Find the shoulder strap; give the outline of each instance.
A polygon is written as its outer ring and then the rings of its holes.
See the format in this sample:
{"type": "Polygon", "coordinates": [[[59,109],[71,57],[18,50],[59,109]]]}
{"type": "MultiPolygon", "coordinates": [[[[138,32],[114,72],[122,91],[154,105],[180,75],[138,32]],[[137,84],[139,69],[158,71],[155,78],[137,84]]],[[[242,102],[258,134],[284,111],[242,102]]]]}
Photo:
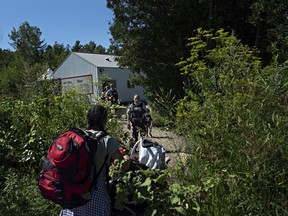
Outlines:
{"type": "MultiPolygon", "coordinates": [[[[97,144],[95,145],[89,145],[89,149],[93,155],[95,154],[98,148],[98,141],[102,138],[106,136],[107,134],[102,131],[96,132],[98,133],[94,133],[87,131],[85,131],[87,138],[87,139],[91,139],[95,142],[96,140],[97,144]]],[[[94,159],[90,162],[92,163],[94,159]]]]}
{"type": "Polygon", "coordinates": [[[93,176],[93,180],[95,183],[96,186],[97,178],[99,174],[103,168],[107,160],[107,155],[106,157],[103,164],[102,163],[101,167],[97,173],[96,166],[93,165],[94,157],[95,154],[98,148],[98,143],[99,140],[107,135],[105,132],[101,131],[97,132],[98,133],[93,133],[89,131],[80,129],[81,128],[73,128],[70,130],[84,137],[85,137],[90,153],[91,154],[94,156],[90,157],[89,158],[88,164],[89,164],[94,167],[93,168],[94,173],[93,176]],[[93,141],[94,143],[96,140],[97,144],[95,145],[93,145],[93,141]]]}
{"type": "MultiPolygon", "coordinates": [[[[97,190],[97,180],[100,173],[103,169],[107,161],[108,157],[108,155],[106,155],[106,156],[103,163],[100,168],[98,172],[97,172],[95,164],[94,167],[94,171],[93,182],[95,190],[97,190]]],[[[108,176],[109,169],[106,165],[106,181],[108,180],[109,174],[108,176]]]]}
{"type": "MultiPolygon", "coordinates": [[[[93,165],[93,169],[94,173],[93,177],[94,187],[96,191],[97,187],[97,179],[99,175],[103,169],[107,161],[108,157],[108,154],[105,158],[103,163],[100,168],[98,172],[97,173],[96,167],[97,166],[93,165]]],[[[97,131],[99,132],[94,133],[87,131],[86,131],[89,135],[91,137],[94,139],[96,139],[98,143],[99,140],[107,135],[106,133],[102,131],[97,131]]],[[[94,154],[95,156],[96,151],[95,150],[94,154]]],[[[93,158],[94,161],[94,156],[93,158]]],[[[93,161],[92,162],[93,164],[93,161]]]]}
{"type": "Polygon", "coordinates": [[[100,168],[98,172],[96,172],[96,166],[94,166],[95,172],[96,173],[95,178],[97,178],[100,173],[103,169],[104,166],[107,161],[108,157],[108,155],[106,155],[106,156],[103,163],[100,168]]]}

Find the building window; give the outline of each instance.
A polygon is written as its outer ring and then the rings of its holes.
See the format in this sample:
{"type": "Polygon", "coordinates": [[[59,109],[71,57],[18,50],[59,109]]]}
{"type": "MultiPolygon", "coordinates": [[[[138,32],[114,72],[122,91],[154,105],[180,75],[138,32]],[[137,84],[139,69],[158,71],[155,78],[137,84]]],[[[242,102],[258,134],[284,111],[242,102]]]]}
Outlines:
{"type": "Polygon", "coordinates": [[[135,87],[133,83],[129,82],[129,80],[127,80],[127,88],[134,88],[135,87]]]}

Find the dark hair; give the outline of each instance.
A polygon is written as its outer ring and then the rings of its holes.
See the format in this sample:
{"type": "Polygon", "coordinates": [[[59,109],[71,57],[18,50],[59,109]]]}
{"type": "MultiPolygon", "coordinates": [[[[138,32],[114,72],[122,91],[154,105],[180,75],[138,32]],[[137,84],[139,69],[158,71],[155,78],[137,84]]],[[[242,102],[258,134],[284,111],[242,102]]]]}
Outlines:
{"type": "Polygon", "coordinates": [[[104,128],[104,120],[107,120],[107,115],[108,117],[107,110],[104,106],[100,105],[96,105],[92,107],[91,107],[87,113],[87,129],[89,130],[91,129],[99,131],[103,131],[106,133],[105,129],[104,128]]]}

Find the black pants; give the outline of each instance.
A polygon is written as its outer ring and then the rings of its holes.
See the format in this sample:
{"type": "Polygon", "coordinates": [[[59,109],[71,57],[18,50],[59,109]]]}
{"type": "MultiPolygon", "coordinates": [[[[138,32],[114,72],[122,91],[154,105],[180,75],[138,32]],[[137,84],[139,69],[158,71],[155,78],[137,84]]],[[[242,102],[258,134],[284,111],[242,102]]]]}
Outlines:
{"type": "Polygon", "coordinates": [[[138,141],[139,133],[145,133],[145,124],[143,123],[132,123],[132,136],[135,140],[135,142],[138,141]]]}

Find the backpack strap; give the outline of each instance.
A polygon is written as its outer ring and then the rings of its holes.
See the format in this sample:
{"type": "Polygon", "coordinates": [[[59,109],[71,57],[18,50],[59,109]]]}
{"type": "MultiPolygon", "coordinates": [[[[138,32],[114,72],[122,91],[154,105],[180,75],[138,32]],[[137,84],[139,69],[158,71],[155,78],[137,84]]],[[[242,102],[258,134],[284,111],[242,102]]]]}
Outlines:
{"type": "MultiPolygon", "coordinates": [[[[97,180],[100,173],[103,169],[107,161],[108,157],[108,154],[105,158],[105,159],[98,172],[95,171],[97,171],[96,168],[95,164],[94,166],[94,173],[95,173],[93,177],[93,181],[94,189],[97,190],[97,180]]],[[[107,174],[108,168],[106,164],[106,182],[108,179],[108,172],[107,174]]]]}
{"type": "MultiPolygon", "coordinates": [[[[93,178],[93,182],[94,188],[96,191],[97,187],[97,180],[99,175],[103,169],[107,161],[108,157],[108,155],[106,155],[103,163],[100,168],[98,172],[97,173],[96,166],[93,164],[94,173],[93,178]]],[[[102,138],[106,136],[107,134],[102,131],[96,132],[98,133],[94,133],[87,131],[86,131],[89,135],[90,136],[95,139],[97,140],[97,142],[102,138]]],[[[94,156],[96,152],[95,150],[94,154],[94,156]]],[[[108,171],[108,168],[107,169],[108,171]]]]}

